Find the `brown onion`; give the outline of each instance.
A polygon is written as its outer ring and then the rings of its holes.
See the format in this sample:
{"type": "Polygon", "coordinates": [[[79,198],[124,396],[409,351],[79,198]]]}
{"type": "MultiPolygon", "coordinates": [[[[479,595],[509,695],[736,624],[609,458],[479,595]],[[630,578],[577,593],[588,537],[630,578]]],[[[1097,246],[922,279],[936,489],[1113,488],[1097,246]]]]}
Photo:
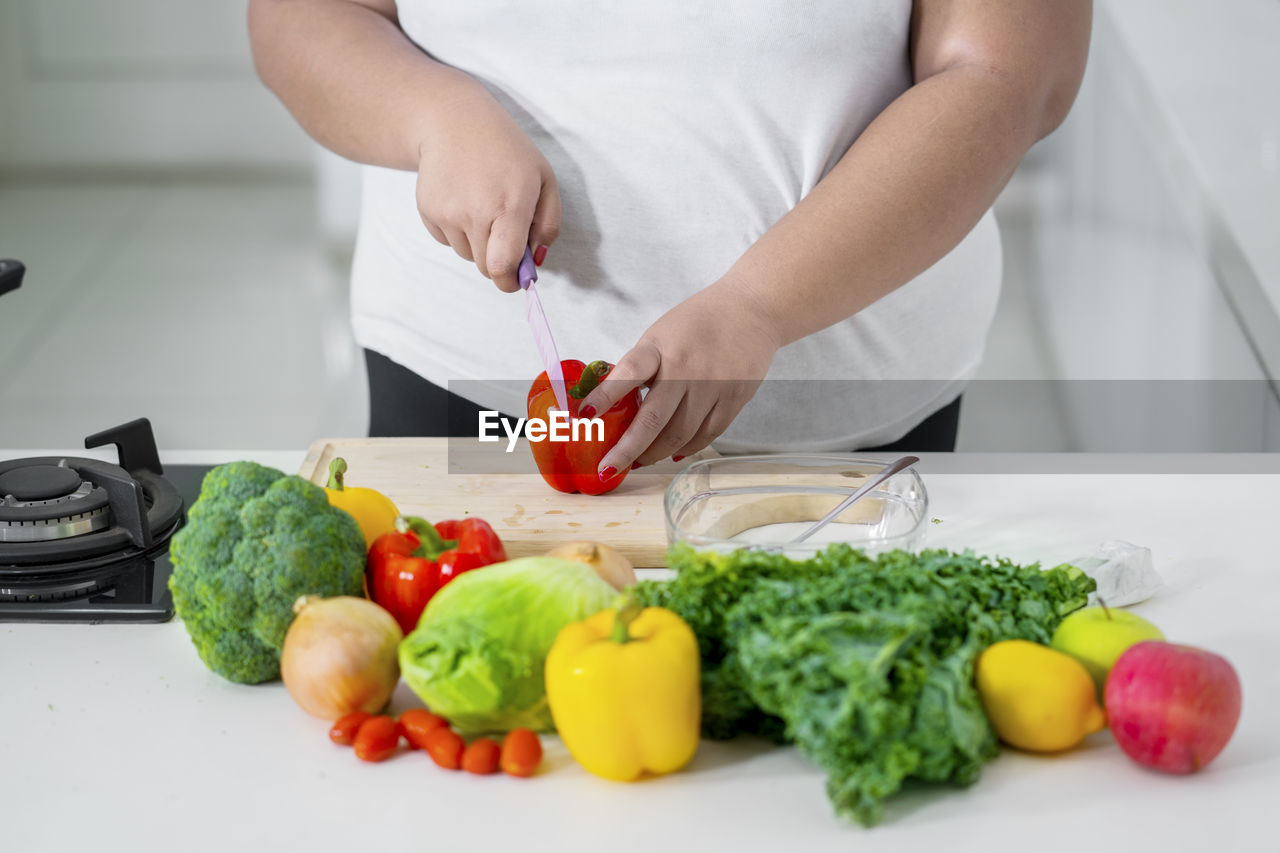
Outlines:
{"type": "Polygon", "coordinates": [[[621,590],[636,583],[637,579],[631,562],[615,548],[605,544],[588,541],[576,541],[563,544],[546,553],[550,556],[575,561],[588,565],[604,580],[616,589],[621,590]]]}
{"type": "Polygon", "coordinates": [[[354,711],[376,713],[386,706],[399,679],[398,646],[404,636],[394,618],[380,606],[362,598],[343,596],[325,599],[317,596],[304,596],[295,603],[294,610],[297,615],[286,634],[281,657],[281,676],[289,694],[302,709],[322,719],[335,720],[354,711]]]}

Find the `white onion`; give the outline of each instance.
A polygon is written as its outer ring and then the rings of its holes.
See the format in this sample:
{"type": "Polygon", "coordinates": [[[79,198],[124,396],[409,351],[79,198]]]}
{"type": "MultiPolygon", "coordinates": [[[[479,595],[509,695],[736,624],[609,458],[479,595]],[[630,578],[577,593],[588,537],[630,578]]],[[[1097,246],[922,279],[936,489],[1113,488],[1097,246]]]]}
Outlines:
{"type": "Polygon", "coordinates": [[[571,560],[589,565],[600,577],[616,589],[620,591],[636,583],[637,579],[631,562],[615,548],[605,544],[588,541],[576,541],[560,545],[548,552],[547,556],[571,560]]]}
{"type": "Polygon", "coordinates": [[[394,618],[379,605],[362,598],[343,596],[325,599],[315,596],[305,596],[296,602],[294,609],[297,614],[286,635],[281,656],[281,675],[288,692],[302,709],[315,716],[328,720],[335,720],[358,709],[375,714],[385,707],[399,679],[398,646],[404,636],[394,618]]]}

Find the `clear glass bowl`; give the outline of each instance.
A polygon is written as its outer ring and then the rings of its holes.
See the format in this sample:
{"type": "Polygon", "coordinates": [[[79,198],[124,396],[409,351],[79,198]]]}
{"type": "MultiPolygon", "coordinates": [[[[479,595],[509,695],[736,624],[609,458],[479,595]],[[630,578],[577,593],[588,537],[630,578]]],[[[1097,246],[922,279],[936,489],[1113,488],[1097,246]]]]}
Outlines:
{"type": "Polygon", "coordinates": [[[779,551],[798,559],[810,557],[836,541],[873,553],[897,548],[916,549],[923,538],[928,510],[928,496],[920,476],[913,468],[895,474],[805,542],[794,546],[788,543],[889,463],[835,455],[774,454],[714,458],[691,463],[672,480],[665,493],[664,508],[668,543],[685,542],[698,549],[731,550],[745,547],[779,551]]]}

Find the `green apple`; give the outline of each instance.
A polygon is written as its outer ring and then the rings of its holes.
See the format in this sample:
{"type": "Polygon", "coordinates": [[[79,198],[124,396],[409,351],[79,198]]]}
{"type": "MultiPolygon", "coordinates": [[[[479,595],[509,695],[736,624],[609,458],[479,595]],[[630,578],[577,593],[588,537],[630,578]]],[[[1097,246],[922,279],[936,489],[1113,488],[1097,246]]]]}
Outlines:
{"type": "Polygon", "coordinates": [[[1090,607],[1072,613],[1061,622],[1051,640],[1051,647],[1070,655],[1082,663],[1093,678],[1100,696],[1105,687],[1107,676],[1117,659],[1132,645],[1149,640],[1165,640],[1163,633],[1154,625],[1137,615],[1121,609],[1100,607],[1090,607]]]}

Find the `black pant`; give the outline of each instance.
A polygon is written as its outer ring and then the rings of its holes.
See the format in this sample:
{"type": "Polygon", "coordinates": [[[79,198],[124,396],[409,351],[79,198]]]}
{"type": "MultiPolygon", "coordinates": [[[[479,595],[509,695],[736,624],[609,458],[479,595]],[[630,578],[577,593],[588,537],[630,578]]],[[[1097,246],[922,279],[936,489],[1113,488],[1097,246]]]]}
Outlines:
{"type": "MultiPolygon", "coordinates": [[[[480,406],[426,380],[412,371],[376,352],[365,349],[370,395],[370,420],[369,435],[373,437],[454,436],[463,437],[476,435],[480,406]]],[[[878,447],[856,449],[876,452],[952,452],[955,448],[961,397],[924,420],[899,441],[878,447]]]]}

